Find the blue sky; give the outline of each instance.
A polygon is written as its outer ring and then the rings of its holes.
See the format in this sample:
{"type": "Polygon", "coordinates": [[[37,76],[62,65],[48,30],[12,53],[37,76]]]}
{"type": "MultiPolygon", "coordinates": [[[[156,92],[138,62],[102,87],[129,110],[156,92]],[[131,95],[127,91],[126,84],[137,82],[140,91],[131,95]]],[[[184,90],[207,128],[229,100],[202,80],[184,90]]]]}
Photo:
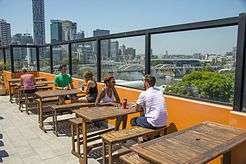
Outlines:
{"type": "MultiPolygon", "coordinates": [[[[50,19],[67,19],[77,22],[79,30],[85,31],[86,36],[91,36],[93,30],[98,28],[111,30],[112,33],[148,28],[171,25],[190,22],[208,20],[228,17],[237,16],[242,12],[246,12],[246,0],[69,0],[45,0],[46,37],[46,41],[49,42],[50,30],[50,19]]],[[[166,38],[167,35],[162,35],[157,37],[153,37],[153,50],[157,53],[161,53],[168,50],[174,53],[192,53],[196,47],[196,51],[200,51],[209,47],[208,49],[218,53],[222,53],[230,48],[234,45],[236,40],[237,28],[226,28],[221,30],[218,35],[217,30],[202,31],[194,37],[193,32],[172,34],[166,38]],[[172,38],[176,38],[176,34],[181,47],[179,51],[173,45],[162,47],[168,43],[173,43],[172,38]],[[192,41],[197,38],[202,40],[197,49],[197,44],[194,45],[192,41]],[[222,38],[222,41],[218,46],[210,43],[218,43],[222,38]],[[209,36],[215,37],[212,42],[208,37],[209,36]],[[188,37],[187,42],[183,36],[188,37]]],[[[23,33],[27,32],[32,33],[32,7],[31,0],[0,0],[0,17],[11,23],[12,30],[12,34],[19,33],[17,32],[23,33]]],[[[122,43],[127,43],[131,46],[135,47],[142,54],[144,47],[144,43],[143,39],[133,38],[126,41],[122,38],[122,43]]]]}

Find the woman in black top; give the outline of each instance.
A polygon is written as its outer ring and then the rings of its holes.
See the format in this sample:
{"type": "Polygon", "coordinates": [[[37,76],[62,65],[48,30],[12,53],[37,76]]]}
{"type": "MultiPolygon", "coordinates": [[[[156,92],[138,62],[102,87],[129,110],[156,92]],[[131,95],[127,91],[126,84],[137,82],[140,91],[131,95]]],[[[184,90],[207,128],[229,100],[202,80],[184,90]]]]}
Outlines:
{"type": "Polygon", "coordinates": [[[79,99],[80,102],[84,103],[88,103],[88,102],[90,103],[95,102],[97,97],[98,91],[97,84],[95,80],[93,80],[93,76],[92,72],[88,71],[84,74],[84,84],[82,86],[82,91],[86,93],[86,96],[79,99]]]}

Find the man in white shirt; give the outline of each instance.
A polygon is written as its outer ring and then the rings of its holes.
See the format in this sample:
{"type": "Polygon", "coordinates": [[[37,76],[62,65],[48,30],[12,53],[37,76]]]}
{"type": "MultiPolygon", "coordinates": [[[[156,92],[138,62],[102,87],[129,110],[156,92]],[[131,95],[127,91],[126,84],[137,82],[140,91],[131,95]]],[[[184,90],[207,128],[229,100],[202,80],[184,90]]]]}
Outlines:
{"type": "Polygon", "coordinates": [[[136,103],[136,107],[137,111],[142,111],[144,112],[144,116],[142,116],[135,118],[131,120],[131,125],[134,126],[140,126],[145,128],[149,128],[153,129],[162,127],[166,124],[167,120],[167,112],[165,108],[164,99],[163,93],[157,88],[154,87],[156,82],[156,78],[153,76],[149,75],[145,75],[144,79],[144,83],[145,91],[140,94],[136,103]]]}

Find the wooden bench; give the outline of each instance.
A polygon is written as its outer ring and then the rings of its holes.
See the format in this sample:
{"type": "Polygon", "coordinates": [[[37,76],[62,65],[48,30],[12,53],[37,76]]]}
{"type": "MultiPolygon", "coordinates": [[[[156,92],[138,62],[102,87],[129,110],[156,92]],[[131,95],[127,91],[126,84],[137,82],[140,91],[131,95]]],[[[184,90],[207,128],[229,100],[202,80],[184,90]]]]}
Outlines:
{"type": "MultiPolygon", "coordinates": [[[[76,156],[79,157],[81,156],[80,151],[80,145],[83,144],[83,137],[79,136],[82,134],[82,118],[74,118],[69,120],[71,124],[71,128],[72,144],[72,148],[71,153],[76,156]],[[75,144],[76,144],[77,150],[76,152],[75,148],[75,144]]],[[[109,128],[95,132],[89,133],[87,137],[88,139],[88,141],[92,141],[97,140],[101,138],[99,135],[100,135],[107,132],[114,130],[114,127],[109,127],[109,128]]]]}
{"type": "Polygon", "coordinates": [[[120,156],[120,160],[121,160],[123,164],[148,164],[152,163],[148,161],[139,156],[138,154],[134,152],[129,152],[131,153],[128,153],[124,155],[120,156]]]}
{"type": "Polygon", "coordinates": [[[124,142],[128,140],[146,136],[150,137],[160,135],[166,135],[167,133],[167,128],[168,128],[170,124],[169,123],[165,126],[157,129],[150,129],[137,126],[132,127],[134,128],[128,129],[124,129],[116,131],[112,131],[104,134],[102,135],[101,136],[103,143],[103,162],[106,163],[106,146],[108,146],[109,163],[111,164],[112,162],[112,153],[113,153],[112,149],[112,145],[118,142],[124,142]]]}
{"type": "Polygon", "coordinates": [[[62,115],[72,113],[72,110],[81,108],[82,107],[88,107],[96,105],[93,103],[82,103],[78,102],[80,103],[73,103],[57,105],[51,105],[50,107],[53,113],[53,126],[55,135],[58,136],[57,121],[57,117],[58,115],[62,115]]]}

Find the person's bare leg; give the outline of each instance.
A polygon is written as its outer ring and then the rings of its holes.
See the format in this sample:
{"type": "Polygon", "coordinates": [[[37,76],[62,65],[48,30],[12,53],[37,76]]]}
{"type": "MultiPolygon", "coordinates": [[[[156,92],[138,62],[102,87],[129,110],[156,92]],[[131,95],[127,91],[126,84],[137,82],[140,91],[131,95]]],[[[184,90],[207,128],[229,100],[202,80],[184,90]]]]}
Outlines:
{"type": "Polygon", "coordinates": [[[82,97],[78,99],[78,102],[84,103],[88,103],[88,101],[86,97],[82,97]]]}

